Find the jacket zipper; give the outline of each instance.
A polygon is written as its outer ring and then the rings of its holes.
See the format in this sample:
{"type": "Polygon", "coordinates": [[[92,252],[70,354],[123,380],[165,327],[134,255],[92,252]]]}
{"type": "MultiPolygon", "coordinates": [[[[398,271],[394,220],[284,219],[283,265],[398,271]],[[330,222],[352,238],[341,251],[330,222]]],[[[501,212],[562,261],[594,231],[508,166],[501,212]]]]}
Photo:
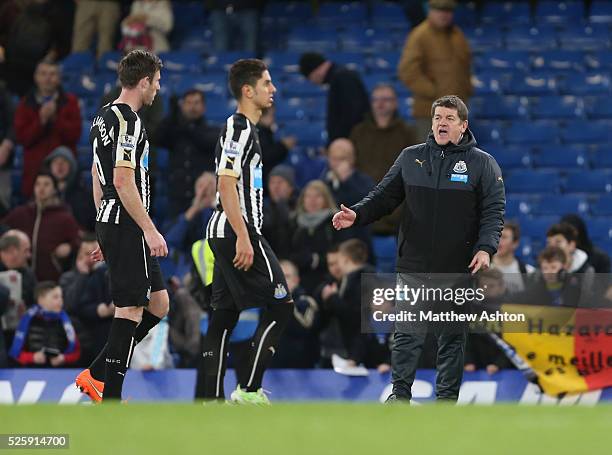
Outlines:
{"type": "MultiPolygon", "coordinates": [[[[437,224],[437,219],[439,196],[439,192],[441,173],[444,162],[445,156],[444,150],[441,150],[440,154],[440,158],[441,162],[439,167],[436,184],[435,190],[434,211],[433,223],[431,248],[432,258],[435,244],[437,224]]],[[[432,272],[432,260],[430,260],[429,268],[429,272],[432,272]]]]}

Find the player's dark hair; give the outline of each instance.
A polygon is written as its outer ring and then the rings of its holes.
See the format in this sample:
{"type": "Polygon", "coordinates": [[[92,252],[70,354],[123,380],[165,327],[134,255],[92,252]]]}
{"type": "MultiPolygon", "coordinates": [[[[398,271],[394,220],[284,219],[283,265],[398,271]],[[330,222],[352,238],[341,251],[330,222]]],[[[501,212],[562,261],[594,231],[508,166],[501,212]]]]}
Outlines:
{"type": "Polygon", "coordinates": [[[456,110],[461,121],[469,120],[468,119],[469,112],[467,107],[463,101],[459,97],[455,95],[448,95],[440,98],[434,101],[432,105],[431,112],[432,119],[436,111],[434,110],[438,107],[443,107],[456,110]]]}
{"type": "Polygon", "coordinates": [[[558,247],[554,246],[547,246],[538,256],[538,263],[558,261],[564,264],[567,262],[567,256],[564,250],[558,247]]]}
{"type": "Polygon", "coordinates": [[[262,60],[256,59],[242,59],[235,62],[231,67],[229,73],[229,86],[232,93],[236,100],[240,100],[242,96],[242,88],[244,85],[248,85],[252,87],[256,86],[258,80],[261,78],[264,71],[268,70],[267,66],[262,60]]]}
{"type": "Polygon", "coordinates": [[[356,239],[350,239],[343,242],[339,245],[339,252],[344,255],[348,257],[353,263],[358,264],[362,264],[368,261],[368,249],[366,244],[362,240],[356,239]]]}
{"type": "Polygon", "coordinates": [[[118,75],[122,87],[127,88],[134,88],[142,78],[147,78],[152,81],[156,72],[160,70],[163,66],[161,59],[153,53],[142,50],[133,50],[123,57],[119,63],[118,68],[118,75]]]}
{"type": "Polygon", "coordinates": [[[504,228],[505,228],[509,229],[512,233],[513,237],[513,241],[518,241],[520,240],[521,232],[520,226],[517,222],[508,220],[504,222],[504,228]]]}
{"type": "Polygon", "coordinates": [[[206,101],[204,92],[201,90],[195,88],[191,88],[185,92],[184,93],[182,98],[184,99],[192,95],[199,95],[203,103],[204,102],[206,101]]]}
{"type": "Polygon", "coordinates": [[[54,281],[42,281],[36,285],[34,291],[34,295],[36,300],[43,297],[56,288],[60,285],[54,281]]]}
{"type": "Polygon", "coordinates": [[[11,248],[19,248],[21,244],[21,242],[20,238],[16,235],[8,234],[6,234],[1,237],[0,238],[0,251],[5,251],[11,248]]]}
{"type": "Polygon", "coordinates": [[[561,235],[569,242],[576,241],[578,237],[578,233],[575,227],[568,223],[562,222],[564,223],[553,224],[548,230],[545,237],[552,237],[556,235],[561,235]]]}

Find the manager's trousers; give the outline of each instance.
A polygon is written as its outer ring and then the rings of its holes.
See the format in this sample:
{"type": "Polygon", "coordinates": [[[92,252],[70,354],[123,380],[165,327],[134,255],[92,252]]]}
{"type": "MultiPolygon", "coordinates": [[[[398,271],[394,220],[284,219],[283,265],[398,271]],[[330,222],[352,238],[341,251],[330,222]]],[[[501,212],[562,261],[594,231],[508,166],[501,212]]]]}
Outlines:
{"type": "MultiPolygon", "coordinates": [[[[444,326],[432,328],[438,344],[436,364],[437,373],[436,378],[435,392],[437,400],[457,401],[463,374],[466,339],[466,331],[459,331],[456,326],[451,327],[444,326]]],[[[424,346],[426,335],[426,331],[417,331],[410,333],[403,333],[397,330],[394,334],[394,342],[392,352],[392,371],[393,393],[400,399],[412,399],[411,388],[415,378],[416,371],[424,346]]]]}

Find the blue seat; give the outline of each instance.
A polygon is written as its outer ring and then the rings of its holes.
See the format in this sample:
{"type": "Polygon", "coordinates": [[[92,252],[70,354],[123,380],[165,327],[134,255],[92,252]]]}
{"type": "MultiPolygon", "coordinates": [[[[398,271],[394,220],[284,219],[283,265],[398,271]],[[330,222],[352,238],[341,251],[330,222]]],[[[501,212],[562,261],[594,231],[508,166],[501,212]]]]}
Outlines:
{"type": "Polygon", "coordinates": [[[562,94],[581,95],[607,95],[610,91],[610,76],[604,72],[599,72],[597,73],[588,73],[584,74],[578,73],[570,74],[563,77],[560,82],[560,90],[562,94]]]}
{"type": "Polygon", "coordinates": [[[221,96],[227,96],[229,92],[227,78],[227,76],[223,74],[203,74],[205,73],[191,74],[187,73],[176,79],[171,91],[180,97],[188,90],[196,89],[204,92],[207,96],[210,94],[215,94],[221,96]]]}
{"type": "Polygon", "coordinates": [[[472,75],[472,83],[475,95],[480,96],[496,94],[502,94],[502,88],[505,84],[505,77],[503,74],[493,73],[481,73],[472,75]]]}
{"type": "Polygon", "coordinates": [[[286,81],[281,88],[285,97],[301,97],[305,98],[310,97],[321,97],[326,95],[327,93],[326,89],[307,80],[302,75],[297,75],[286,81]]]}
{"type": "Polygon", "coordinates": [[[539,22],[540,21],[557,24],[562,23],[570,23],[573,21],[578,20],[584,17],[585,11],[583,2],[573,1],[565,1],[541,0],[537,3],[535,16],[539,22]]]}
{"type": "Polygon", "coordinates": [[[601,143],[612,141],[612,124],[605,122],[596,122],[584,120],[576,120],[576,121],[569,123],[566,128],[561,128],[561,138],[563,142],[570,143],[586,144],[601,143]]]}
{"type": "Polygon", "coordinates": [[[348,30],[340,34],[340,45],[343,51],[353,52],[368,51],[372,52],[389,51],[397,48],[397,43],[394,43],[389,34],[388,30],[376,28],[357,28],[352,30],[348,30]]]}
{"type": "Polygon", "coordinates": [[[470,124],[470,129],[474,135],[479,144],[498,144],[502,142],[502,129],[499,122],[491,121],[477,120],[470,124]]]}
{"type": "Polygon", "coordinates": [[[528,52],[516,50],[493,50],[485,52],[479,57],[476,58],[478,66],[492,70],[519,70],[526,71],[530,66],[530,56],[528,52]]]}
{"type": "Polygon", "coordinates": [[[93,73],[94,68],[95,64],[95,57],[91,52],[87,51],[88,52],[80,52],[72,53],[66,56],[61,62],[62,69],[63,73],[74,73],[78,74],[87,73],[93,73]]]}
{"type": "Polygon", "coordinates": [[[281,129],[281,135],[297,137],[300,145],[305,147],[312,146],[316,147],[325,145],[327,140],[327,132],[324,123],[314,122],[303,122],[287,122],[281,129]]]}
{"type": "Polygon", "coordinates": [[[279,77],[275,73],[280,71],[282,73],[299,73],[299,65],[300,53],[287,51],[275,51],[267,53],[264,59],[271,71],[273,77],[279,77]]]}
{"type": "Polygon", "coordinates": [[[612,216],[612,194],[603,194],[596,199],[591,205],[591,211],[593,215],[598,216],[612,216]]]}
{"type": "Polygon", "coordinates": [[[585,111],[588,118],[597,119],[612,119],[612,104],[605,101],[598,97],[590,97],[585,100],[585,111]]]}
{"type": "Polygon", "coordinates": [[[164,148],[157,148],[156,151],[156,160],[158,169],[160,172],[164,172],[168,169],[169,161],[169,153],[168,149],[164,148]]]}
{"type": "Polygon", "coordinates": [[[611,143],[597,145],[592,153],[592,162],[595,168],[612,168],[612,143],[611,143]]]}
{"type": "Polygon", "coordinates": [[[521,226],[522,236],[529,238],[533,241],[535,240],[541,243],[545,241],[546,237],[546,233],[551,226],[559,222],[559,215],[554,216],[544,215],[543,216],[533,217],[529,217],[521,219],[521,226]]]}
{"type": "Polygon", "coordinates": [[[288,121],[302,120],[306,117],[306,113],[303,105],[304,105],[301,98],[294,98],[284,99],[280,98],[275,104],[275,115],[276,121],[282,124],[288,121]]]}
{"type": "Polygon", "coordinates": [[[460,26],[464,30],[470,28],[474,28],[478,24],[479,20],[479,16],[478,12],[474,3],[460,3],[455,10],[454,15],[454,22],[460,26]]]}
{"type": "Polygon", "coordinates": [[[495,120],[496,119],[509,120],[522,119],[526,118],[527,110],[526,100],[516,97],[490,96],[472,99],[470,103],[470,113],[472,117],[495,120]]]}
{"type": "Polygon", "coordinates": [[[612,4],[607,0],[594,0],[591,5],[590,17],[590,21],[594,23],[612,23],[612,4]]]}
{"type": "Polygon", "coordinates": [[[400,58],[400,53],[397,51],[390,51],[386,52],[378,52],[367,59],[366,64],[370,73],[380,73],[392,75],[394,78],[396,73],[400,58]]]}
{"type": "Polygon", "coordinates": [[[344,24],[348,23],[357,24],[361,24],[365,22],[367,18],[367,13],[366,4],[359,2],[352,2],[348,3],[321,3],[318,13],[318,21],[323,23],[328,22],[334,24],[336,24],[340,22],[344,24]]]}
{"type": "Polygon", "coordinates": [[[326,166],[326,160],[320,157],[311,157],[305,150],[293,149],[288,155],[286,161],[290,165],[295,169],[296,177],[296,184],[298,188],[303,188],[309,181],[320,178],[321,175],[326,166]]]}
{"type": "Polygon", "coordinates": [[[487,150],[495,159],[503,171],[514,169],[529,167],[531,160],[530,149],[526,147],[511,147],[502,146],[498,147],[492,147],[487,150]]]}
{"type": "Polygon", "coordinates": [[[405,14],[403,9],[398,3],[386,2],[377,2],[373,4],[371,11],[371,24],[384,25],[394,26],[402,24],[406,24],[405,14]]]}
{"type": "Polygon", "coordinates": [[[612,257],[612,239],[608,239],[608,240],[599,240],[597,246],[607,253],[608,255],[612,257]]]}
{"type": "Polygon", "coordinates": [[[267,2],[264,10],[263,17],[269,19],[282,22],[287,21],[293,23],[302,23],[312,18],[312,7],[309,3],[296,1],[292,2],[286,2],[267,2]]]}
{"type": "Polygon", "coordinates": [[[534,157],[533,161],[536,167],[541,168],[553,168],[574,169],[585,168],[589,165],[588,154],[586,148],[579,146],[553,146],[544,145],[539,152],[534,157]]]}
{"type": "Polygon", "coordinates": [[[559,129],[556,123],[551,121],[537,121],[533,122],[525,121],[514,121],[504,132],[505,141],[510,144],[529,144],[533,145],[542,144],[550,145],[555,143],[559,135],[559,129]]]}
{"type": "Polygon", "coordinates": [[[395,236],[372,236],[372,245],[376,259],[377,271],[381,273],[390,273],[394,272],[397,247],[397,241],[395,236]]]}
{"type": "Polygon", "coordinates": [[[326,58],[338,64],[361,73],[365,70],[365,55],[361,52],[351,52],[343,51],[341,52],[331,52],[326,55],[326,58]]]}
{"type": "Polygon", "coordinates": [[[600,51],[588,53],[585,58],[585,61],[588,67],[594,70],[601,70],[608,69],[612,68],[612,52],[605,50],[600,51]]]}
{"type": "Polygon", "coordinates": [[[89,146],[89,134],[92,122],[91,120],[87,119],[86,120],[82,120],[81,125],[82,123],[81,133],[77,146],[89,146]]]}
{"type": "Polygon", "coordinates": [[[529,106],[532,117],[536,119],[571,119],[583,116],[583,104],[581,99],[574,96],[543,96],[538,98],[534,98],[529,106]]]}
{"type": "Polygon", "coordinates": [[[540,52],[534,56],[533,63],[534,68],[545,70],[562,70],[566,71],[579,70],[583,70],[585,62],[584,53],[585,52],[564,50],[550,50],[552,51],[540,52]]]}
{"type": "Polygon", "coordinates": [[[560,44],[563,49],[582,50],[602,50],[608,47],[610,40],[609,31],[607,25],[601,24],[589,24],[585,26],[578,24],[578,25],[566,28],[559,35],[560,44]]]}
{"type": "Polygon", "coordinates": [[[508,219],[513,219],[521,217],[526,216],[531,212],[532,200],[533,199],[530,195],[514,194],[508,194],[506,197],[506,208],[505,217],[508,219]]]}
{"type": "Polygon", "coordinates": [[[208,93],[206,99],[206,108],[207,106],[206,115],[207,119],[212,122],[218,124],[225,124],[227,119],[236,109],[236,101],[232,98],[227,98],[226,96],[215,93],[208,93]]]}
{"type": "Polygon", "coordinates": [[[339,39],[339,35],[335,27],[333,28],[299,26],[292,29],[289,35],[287,43],[287,49],[291,51],[300,52],[310,52],[314,49],[322,53],[326,53],[338,50],[339,39]]]}
{"type": "Polygon", "coordinates": [[[205,23],[205,9],[203,4],[199,2],[172,2],[172,6],[174,23],[174,30],[184,29],[199,26],[203,26],[205,23]]]}
{"type": "Polygon", "coordinates": [[[119,51],[108,51],[102,55],[98,61],[97,67],[99,71],[100,70],[110,72],[116,75],[117,70],[119,62],[122,57],[122,53],[119,51]]]}
{"type": "Polygon", "coordinates": [[[612,192],[612,172],[604,170],[592,170],[590,171],[582,171],[568,174],[567,179],[564,186],[565,192],[572,193],[601,193],[612,192]]]}
{"type": "Polygon", "coordinates": [[[596,241],[602,240],[603,241],[608,241],[612,240],[612,217],[601,218],[592,218],[587,221],[587,226],[589,234],[592,239],[596,241]]]}
{"type": "Polygon", "coordinates": [[[534,96],[553,95],[557,93],[556,80],[547,73],[515,74],[504,84],[503,91],[508,94],[527,96],[534,96]]]}
{"type": "Polygon", "coordinates": [[[544,195],[536,200],[532,207],[531,213],[534,215],[562,215],[574,213],[581,214],[588,212],[589,207],[587,199],[583,196],[577,195],[544,195]]]}
{"type": "Polygon", "coordinates": [[[468,29],[464,30],[465,35],[469,42],[473,52],[480,52],[488,50],[499,49],[503,48],[503,36],[496,27],[473,27],[468,29]]]}
{"type": "Polygon", "coordinates": [[[186,29],[181,33],[173,38],[174,47],[173,48],[179,51],[184,51],[202,53],[214,52],[213,40],[212,42],[213,35],[212,30],[208,28],[197,27],[193,29],[186,29]]]}
{"type": "Polygon", "coordinates": [[[512,172],[505,180],[505,186],[507,191],[511,193],[554,193],[559,191],[561,181],[558,171],[548,170],[540,171],[526,170],[512,172]]]}
{"type": "Polygon", "coordinates": [[[529,2],[513,2],[507,1],[505,2],[487,2],[484,4],[481,18],[482,22],[486,24],[493,24],[497,25],[502,24],[525,24],[531,22],[531,14],[529,2]]]}
{"type": "Polygon", "coordinates": [[[325,120],[327,111],[326,99],[321,97],[311,97],[313,98],[302,99],[302,105],[306,118],[307,118],[313,121],[323,122],[325,120]]]}
{"type": "Polygon", "coordinates": [[[202,71],[202,59],[199,53],[186,51],[174,51],[170,52],[160,53],[160,57],[164,63],[164,71],[181,73],[190,72],[198,72],[202,71]]]}
{"type": "Polygon", "coordinates": [[[543,24],[537,26],[529,24],[530,25],[514,25],[508,29],[505,35],[506,45],[508,49],[519,50],[526,50],[530,51],[554,49],[557,47],[557,36],[554,26],[543,24]]]}
{"type": "Polygon", "coordinates": [[[255,58],[252,53],[244,51],[229,51],[210,55],[205,60],[204,66],[207,72],[220,72],[226,75],[231,65],[235,62],[240,59],[255,58]]]}

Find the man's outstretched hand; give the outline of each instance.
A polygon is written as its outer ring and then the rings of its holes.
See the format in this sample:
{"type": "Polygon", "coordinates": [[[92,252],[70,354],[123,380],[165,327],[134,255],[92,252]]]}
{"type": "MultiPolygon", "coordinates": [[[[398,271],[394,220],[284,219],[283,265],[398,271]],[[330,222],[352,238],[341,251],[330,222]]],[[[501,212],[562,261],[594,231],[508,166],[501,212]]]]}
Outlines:
{"type": "Polygon", "coordinates": [[[345,229],[352,226],[356,218],[356,213],[342,204],[340,205],[341,210],[334,215],[332,221],[333,226],[337,230],[345,229]]]}

